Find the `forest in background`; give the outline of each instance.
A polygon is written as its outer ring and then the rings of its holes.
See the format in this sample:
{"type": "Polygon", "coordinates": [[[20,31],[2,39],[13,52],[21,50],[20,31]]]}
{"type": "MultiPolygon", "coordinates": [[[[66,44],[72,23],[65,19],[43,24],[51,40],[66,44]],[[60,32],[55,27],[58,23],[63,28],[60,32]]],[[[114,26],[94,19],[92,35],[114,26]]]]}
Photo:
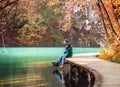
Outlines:
{"type": "Polygon", "coordinates": [[[19,47],[26,46],[36,46],[34,47],[43,46],[63,46],[62,42],[64,38],[68,38],[71,42],[73,46],[86,47],[101,47],[101,49],[99,57],[108,60],[118,62],[120,63],[120,0],[68,0],[0,0],[0,46],[15,46],[19,47]]]}
{"type": "Polygon", "coordinates": [[[78,0],[0,0],[0,38],[0,46],[3,46],[3,44],[6,46],[63,46],[62,42],[64,38],[68,38],[71,42],[73,46],[88,47],[97,47],[99,46],[102,35],[104,32],[101,28],[101,20],[99,15],[97,11],[97,5],[93,2],[95,1],[85,0],[86,1],[78,0]],[[103,32],[98,32],[101,31],[103,32]]]}
{"type": "Polygon", "coordinates": [[[110,41],[116,42],[114,44],[120,43],[119,42],[119,25],[120,5],[120,1],[118,0],[88,0],[36,0],[0,0],[0,38],[0,46],[52,46],[63,46],[62,43],[63,39],[66,38],[70,39],[71,42],[73,46],[88,47],[98,47],[100,44],[103,48],[103,44],[105,47],[107,44],[111,44],[110,41]]]}
{"type": "Polygon", "coordinates": [[[86,47],[101,47],[101,49],[99,57],[108,60],[118,62],[120,63],[120,0],[83,0],[31,0],[0,0],[0,46],[7,47],[15,46],[19,47],[32,46],[38,47],[39,46],[63,46],[62,43],[64,38],[68,38],[71,42],[73,46],[86,47]]]}

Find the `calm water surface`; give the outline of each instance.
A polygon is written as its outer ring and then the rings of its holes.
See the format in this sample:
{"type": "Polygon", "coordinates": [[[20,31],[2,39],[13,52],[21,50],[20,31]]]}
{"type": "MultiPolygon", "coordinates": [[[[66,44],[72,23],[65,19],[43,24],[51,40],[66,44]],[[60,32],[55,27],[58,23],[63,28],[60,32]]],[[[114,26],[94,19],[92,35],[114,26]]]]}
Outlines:
{"type": "MultiPolygon", "coordinates": [[[[59,55],[60,55],[64,52],[64,48],[57,47],[47,48],[43,47],[39,48],[33,47],[29,48],[25,47],[20,48],[14,47],[10,47],[12,48],[7,48],[6,47],[5,52],[3,48],[0,48],[0,87],[64,87],[65,85],[60,82],[58,78],[57,79],[53,71],[57,71],[57,70],[64,73],[66,71],[71,71],[67,69],[69,68],[62,69],[59,69],[51,65],[51,61],[55,61],[59,55]]],[[[98,52],[99,50],[99,48],[74,48],[74,51],[73,51],[75,54],[80,53],[91,53],[98,52]]]]}

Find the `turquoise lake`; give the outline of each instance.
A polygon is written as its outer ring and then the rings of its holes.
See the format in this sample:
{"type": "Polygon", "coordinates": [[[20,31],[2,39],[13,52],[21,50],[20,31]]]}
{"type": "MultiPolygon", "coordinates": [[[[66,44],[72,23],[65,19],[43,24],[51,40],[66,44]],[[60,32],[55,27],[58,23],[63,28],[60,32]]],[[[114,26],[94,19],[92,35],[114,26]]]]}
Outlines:
{"type": "MultiPolygon", "coordinates": [[[[5,50],[2,48],[0,48],[0,87],[63,87],[65,86],[61,86],[60,82],[56,79],[56,77],[51,74],[51,73],[57,68],[52,66],[51,62],[56,60],[59,56],[63,54],[65,48],[63,47],[7,47],[9,48],[5,48],[5,50]]],[[[99,48],[85,48],[73,47],[73,53],[75,54],[90,53],[94,53],[99,52],[99,48]]]]}
{"type": "MultiPolygon", "coordinates": [[[[51,61],[57,59],[57,57],[58,57],[64,53],[65,48],[63,47],[8,47],[10,48],[5,48],[5,52],[3,48],[0,48],[0,56],[1,60],[0,58],[0,63],[7,62],[30,62],[30,60],[33,61],[51,61]]],[[[74,47],[73,50],[73,54],[89,53],[92,53],[99,52],[99,48],[84,48],[74,47]]]]}

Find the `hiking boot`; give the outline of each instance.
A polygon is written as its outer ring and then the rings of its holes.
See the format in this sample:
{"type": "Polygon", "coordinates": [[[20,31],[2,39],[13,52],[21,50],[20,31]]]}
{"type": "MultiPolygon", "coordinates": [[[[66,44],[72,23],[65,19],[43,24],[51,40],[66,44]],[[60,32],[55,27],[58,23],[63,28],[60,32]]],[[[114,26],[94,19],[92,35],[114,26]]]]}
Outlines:
{"type": "Polygon", "coordinates": [[[52,62],[52,65],[57,67],[59,66],[55,63],[57,62],[52,62]]]}

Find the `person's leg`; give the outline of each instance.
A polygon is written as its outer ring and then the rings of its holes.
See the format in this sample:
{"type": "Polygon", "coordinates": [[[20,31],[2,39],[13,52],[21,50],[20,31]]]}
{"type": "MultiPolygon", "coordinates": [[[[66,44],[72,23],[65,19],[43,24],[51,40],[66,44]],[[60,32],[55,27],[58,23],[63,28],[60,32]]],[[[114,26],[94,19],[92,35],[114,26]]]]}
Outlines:
{"type": "Polygon", "coordinates": [[[61,62],[66,56],[65,54],[59,57],[58,58],[56,62],[56,65],[59,65],[61,62]]]}
{"type": "Polygon", "coordinates": [[[58,67],[62,60],[63,55],[59,57],[58,58],[56,62],[52,62],[53,65],[57,67],[58,67]]]}
{"type": "Polygon", "coordinates": [[[68,56],[63,56],[61,62],[61,66],[59,67],[63,68],[64,66],[65,58],[68,56]]]}
{"type": "Polygon", "coordinates": [[[61,64],[64,65],[65,62],[65,58],[67,57],[63,57],[62,60],[61,64]]]}

